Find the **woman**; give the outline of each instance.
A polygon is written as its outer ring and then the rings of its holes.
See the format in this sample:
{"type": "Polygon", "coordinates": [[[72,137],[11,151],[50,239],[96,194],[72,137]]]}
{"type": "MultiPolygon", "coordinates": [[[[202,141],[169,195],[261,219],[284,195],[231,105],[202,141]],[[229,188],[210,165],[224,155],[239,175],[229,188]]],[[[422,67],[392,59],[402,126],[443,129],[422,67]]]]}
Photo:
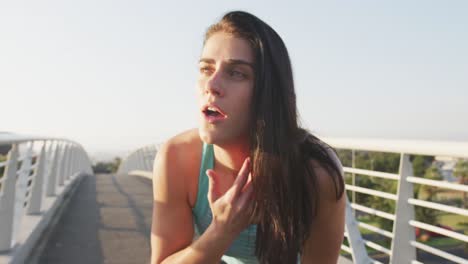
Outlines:
{"type": "Polygon", "coordinates": [[[303,263],[336,263],[343,238],[344,220],[344,203],[342,172],[341,165],[333,149],[298,126],[296,103],[291,65],[285,45],[276,32],[264,22],[249,13],[236,11],[228,13],[217,23],[211,26],[207,31],[199,64],[199,77],[198,82],[200,109],[200,127],[175,136],[161,147],[155,160],[153,177],[154,201],[152,231],[152,263],[303,263]]]}

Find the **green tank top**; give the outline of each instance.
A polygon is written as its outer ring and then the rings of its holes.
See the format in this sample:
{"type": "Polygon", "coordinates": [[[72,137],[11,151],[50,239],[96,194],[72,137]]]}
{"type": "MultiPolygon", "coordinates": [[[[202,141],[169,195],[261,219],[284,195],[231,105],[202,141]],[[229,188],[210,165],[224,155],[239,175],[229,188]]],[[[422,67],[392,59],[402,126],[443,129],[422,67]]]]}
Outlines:
{"type": "MultiPolygon", "coordinates": [[[[203,234],[210,224],[212,220],[212,215],[207,196],[209,184],[208,176],[206,174],[206,170],[214,168],[214,154],[213,145],[204,143],[203,146],[202,158],[198,182],[198,188],[196,204],[192,210],[194,221],[195,232],[196,236],[203,234]]],[[[250,225],[250,226],[240,233],[240,234],[226,251],[222,258],[222,262],[229,264],[254,264],[259,263],[255,255],[256,225],[250,225]]],[[[300,263],[299,258],[297,263],[300,263]]]]}

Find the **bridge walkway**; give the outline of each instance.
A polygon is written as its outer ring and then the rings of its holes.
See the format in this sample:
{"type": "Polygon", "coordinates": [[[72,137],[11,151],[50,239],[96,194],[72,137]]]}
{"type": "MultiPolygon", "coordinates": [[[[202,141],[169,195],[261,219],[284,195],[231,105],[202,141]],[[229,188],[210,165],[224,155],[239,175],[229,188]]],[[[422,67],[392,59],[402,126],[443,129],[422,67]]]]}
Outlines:
{"type": "Polygon", "coordinates": [[[39,259],[39,264],[70,263],[126,263],[148,263],[150,258],[150,235],[152,208],[152,188],[150,179],[135,176],[108,174],[99,174],[95,176],[87,176],[81,183],[57,224],[53,229],[39,259]]]}

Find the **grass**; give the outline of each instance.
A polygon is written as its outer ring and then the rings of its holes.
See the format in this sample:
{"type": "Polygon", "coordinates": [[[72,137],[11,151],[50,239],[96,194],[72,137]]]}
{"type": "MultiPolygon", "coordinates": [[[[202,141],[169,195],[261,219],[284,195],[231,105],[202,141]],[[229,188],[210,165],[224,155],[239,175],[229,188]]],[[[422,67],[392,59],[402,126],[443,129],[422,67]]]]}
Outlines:
{"type": "Polygon", "coordinates": [[[441,249],[442,248],[449,248],[461,245],[463,244],[463,242],[458,240],[447,237],[435,237],[423,243],[432,247],[441,249]]]}
{"type": "Polygon", "coordinates": [[[468,221],[467,217],[458,215],[450,214],[441,214],[439,217],[439,222],[440,224],[449,226],[453,228],[458,231],[461,230],[465,233],[468,233],[468,221]]]}
{"type": "MultiPolygon", "coordinates": [[[[463,216],[445,213],[441,213],[438,218],[438,221],[440,224],[452,227],[456,232],[462,231],[463,233],[468,234],[468,219],[463,216]]],[[[442,249],[457,247],[465,243],[452,238],[446,237],[433,237],[424,243],[432,247],[442,249]]],[[[358,217],[358,221],[374,226],[379,227],[379,223],[375,221],[370,217],[365,215],[358,217]]],[[[368,235],[375,234],[374,232],[363,228],[359,228],[362,235],[364,236],[368,235]]],[[[366,247],[368,254],[372,255],[379,252],[371,248],[366,247]]],[[[341,252],[344,256],[347,253],[343,251],[341,252]]],[[[381,244],[383,244],[378,241],[372,241],[381,244]]]]}
{"type": "MultiPolygon", "coordinates": [[[[442,225],[451,227],[456,232],[468,234],[468,217],[442,212],[440,212],[436,222],[442,225]]],[[[442,250],[450,251],[454,249],[460,250],[460,247],[465,248],[465,254],[468,254],[468,247],[462,247],[467,243],[448,237],[443,236],[439,237],[432,237],[423,243],[429,246],[442,250]]],[[[457,207],[461,206],[459,202],[455,203],[454,199],[460,199],[461,195],[457,192],[444,192],[444,198],[439,202],[457,207]]],[[[379,223],[369,216],[365,214],[358,214],[357,220],[364,223],[374,226],[379,227],[379,223]]],[[[373,236],[375,233],[364,228],[359,228],[362,236],[377,238],[373,236]]],[[[383,239],[375,239],[379,241],[372,241],[387,248],[391,247],[389,243],[390,242],[383,239]]],[[[369,256],[378,255],[383,254],[371,248],[365,247],[369,256]]],[[[349,254],[341,250],[341,255],[348,256],[349,254]]],[[[348,244],[346,240],[345,244],[348,244]]]]}

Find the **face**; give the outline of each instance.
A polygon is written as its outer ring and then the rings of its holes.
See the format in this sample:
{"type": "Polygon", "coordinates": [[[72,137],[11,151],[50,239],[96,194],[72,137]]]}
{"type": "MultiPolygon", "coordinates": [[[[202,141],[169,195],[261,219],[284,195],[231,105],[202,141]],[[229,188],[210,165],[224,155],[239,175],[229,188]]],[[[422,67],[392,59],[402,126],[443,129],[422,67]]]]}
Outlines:
{"type": "Polygon", "coordinates": [[[200,110],[200,120],[199,133],[202,140],[207,143],[220,145],[244,141],[248,139],[248,130],[250,110],[250,106],[254,85],[254,57],[252,49],[247,41],[223,32],[219,32],[212,35],[205,43],[199,63],[198,93],[200,110]]]}

